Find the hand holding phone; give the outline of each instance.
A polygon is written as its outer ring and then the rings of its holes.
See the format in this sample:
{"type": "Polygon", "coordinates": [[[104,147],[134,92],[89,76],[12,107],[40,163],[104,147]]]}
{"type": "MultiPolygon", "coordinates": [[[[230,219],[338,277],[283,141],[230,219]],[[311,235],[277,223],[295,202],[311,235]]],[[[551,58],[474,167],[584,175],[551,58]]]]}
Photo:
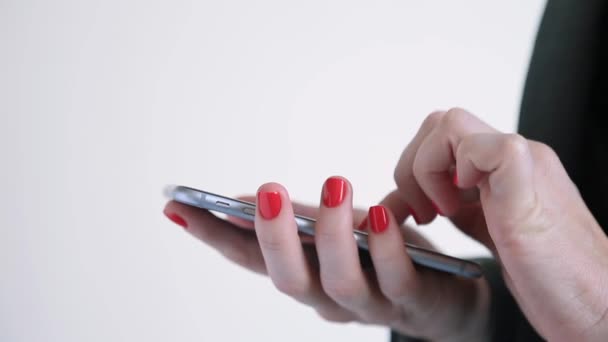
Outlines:
{"type": "MultiPolygon", "coordinates": [[[[200,208],[214,211],[241,218],[246,220],[253,221],[256,213],[256,208],[255,204],[239,200],[184,186],[169,186],[165,192],[168,197],[178,202],[200,208]]],[[[449,256],[433,251],[410,244],[406,243],[404,247],[414,263],[431,269],[456,275],[467,278],[476,278],[482,275],[481,267],[477,264],[473,262],[449,256]]],[[[299,232],[312,236],[315,234],[315,220],[304,216],[294,215],[299,232]]],[[[362,260],[368,259],[368,233],[358,230],[353,230],[353,236],[363,256],[362,260]]]]}
{"type": "MultiPolygon", "coordinates": [[[[389,195],[378,205],[366,211],[352,208],[352,185],[343,177],[331,177],[323,184],[320,206],[306,206],[292,202],[286,189],[277,183],[266,183],[258,189],[256,197],[246,196],[239,200],[186,187],[170,187],[167,192],[172,201],[167,203],[164,212],[170,219],[186,228],[188,232],[219,252],[228,259],[245,268],[268,276],[279,291],[312,308],[324,319],[336,322],[349,322],[353,321],[390,327],[408,335],[419,336],[433,340],[447,336],[476,334],[488,313],[489,286],[477,265],[418,247],[431,245],[413,230],[400,226],[405,217],[391,214],[402,206],[389,195]],[[200,207],[232,215],[223,219],[200,207]],[[354,226],[363,223],[367,216],[366,230],[355,232],[354,226]],[[417,246],[406,246],[403,239],[416,242],[417,246]],[[360,262],[367,261],[368,268],[360,262]],[[296,212],[307,216],[296,216],[296,212]]],[[[228,292],[217,296],[231,296],[228,292]]]]}

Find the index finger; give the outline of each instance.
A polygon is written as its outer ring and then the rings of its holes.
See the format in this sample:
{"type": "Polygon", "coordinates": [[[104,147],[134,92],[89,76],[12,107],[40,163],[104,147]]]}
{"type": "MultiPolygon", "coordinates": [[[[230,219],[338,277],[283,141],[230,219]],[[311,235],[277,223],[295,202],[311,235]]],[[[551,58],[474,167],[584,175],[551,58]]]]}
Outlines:
{"type": "Polygon", "coordinates": [[[394,177],[398,190],[396,193],[404,204],[402,208],[391,208],[397,217],[406,217],[411,214],[417,224],[428,223],[434,219],[436,212],[433,208],[432,204],[414,177],[413,166],[418,149],[427,136],[441,120],[446,113],[442,111],[438,111],[431,114],[425,119],[416,135],[404,150],[399,160],[394,172],[394,177]]]}

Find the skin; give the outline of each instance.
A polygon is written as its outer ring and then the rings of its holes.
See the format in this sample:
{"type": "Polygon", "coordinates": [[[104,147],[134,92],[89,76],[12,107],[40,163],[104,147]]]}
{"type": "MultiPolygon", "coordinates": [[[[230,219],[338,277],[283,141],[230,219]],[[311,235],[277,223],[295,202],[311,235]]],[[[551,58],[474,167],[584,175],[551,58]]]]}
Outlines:
{"type": "Polygon", "coordinates": [[[278,290],[313,308],[325,319],[336,322],[358,322],[387,326],[404,334],[437,341],[470,341],[487,339],[490,290],[485,279],[469,280],[415,267],[402,247],[404,241],[430,246],[419,234],[401,223],[413,212],[420,224],[431,222],[439,212],[450,218],[457,227],[489,248],[501,263],[506,284],[529,321],[544,338],[557,341],[602,340],[608,335],[608,239],[588,209],[555,153],[547,146],[515,134],[501,133],[461,108],[429,115],[404,151],[394,172],[397,187],[380,203],[389,210],[389,227],[382,233],[370,232],[369,245],[375,272],[361,268],[351,230],[366,217],[366,212],[352,209],[352,187],[348,182],[345,200],[337,207],[327,208],[322,201],[318,208],[292,203],[286,189],[275,183],[263,184],[258,191],[275,191],[281,194],[282,206],[279,216],[269,220],[256,215],[255,224],[232,218],[224,221],[207,212],[173,202],[167,204],[164,212],[183,216],[191,233],[243,267],[269,276],[278,290]],[[299,237],[293,218],[294,212],[317,219],[315,242],[299,237]]]}

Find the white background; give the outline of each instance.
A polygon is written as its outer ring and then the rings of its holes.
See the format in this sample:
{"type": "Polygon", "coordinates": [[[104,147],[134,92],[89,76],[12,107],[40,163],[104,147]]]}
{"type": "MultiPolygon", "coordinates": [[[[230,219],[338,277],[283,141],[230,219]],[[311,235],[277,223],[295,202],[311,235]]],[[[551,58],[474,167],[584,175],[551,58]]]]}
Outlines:
{"type": "MultiPolygon", "coordinates": [[[[285,185],[294,198],[316,204],[324,178],[339,173],[353,182],[356,205],[367,207],[393,188],[392,170],[400,153],[426,115],[435,109],[463,106],[502,130],[513,131],[534,36],[544,4],[543,0],[493,1],[300,1],[65,1],[0,0],[0,315],[0,341],[218,341],[227,340],[282,341],[340,340],[349,341],[385,341],[386,328],[325,323],[310,310],[275,291],[269,280],[232,265],[163,217],[161,189],[166,183],[180,183],[230,195],[254,192],[261,183],[274,180],[285,185]]],[[[421,229],[446,252],[462,256],[480,255],[486,251],[457,233],[443,220],[421,229]]]]}

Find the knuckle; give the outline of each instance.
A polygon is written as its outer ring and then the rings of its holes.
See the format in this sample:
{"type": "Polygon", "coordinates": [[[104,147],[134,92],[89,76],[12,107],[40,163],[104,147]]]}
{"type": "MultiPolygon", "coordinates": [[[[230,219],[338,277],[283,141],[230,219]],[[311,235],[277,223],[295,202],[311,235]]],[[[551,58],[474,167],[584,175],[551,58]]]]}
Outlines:
{"type": "Polygon", "coordinates": [[[271,252],[280,252],[284,249],[282,248],[283,244],[281,240],[281,239],[276,236],[272,234],[267,234],[269,235],[263,234],[266,235],[262,237],[260,236],[258,240],[261,248],[266,251],[271,252]]]}
{"type": "Polygon", "coordinates": [[[396,310],[399,306],[388,302],[382,303],[376,302],[363,305],[358,309],[353,312],[359,322],[366,324],[379,325],[389,325],[390,323],[395,321],[396,314],[396,310]]]}
{"type": "Polygon", "coordinates": [[[472,116],[467,111],[461,108],[455,107],[447,111],[443,117],[441,122],[442,126],[447,128],[458,127],[472,116]]]}
{"type": "Polygon", "coordinates": [[[331,226],[319,224],[315,228],[315,234],[314,238],[318,248],[323,248],[327,245],[328,246],[332,246],[340,243],[341,239],[341,235],[335,226],[331,226]]]}
{"type": "Polygon", "coordinates": [[[445,114],[445,112],[441,111],[435,111],[428,115],[424,120],[421,126],[421,130],[427,130],[431,129],[439,124],[445,114]]]}
{"type": "Polygon", "coordinates": [[[428,181],[431,180],[431,176],[432,172],[430,168],[429,169],[428,159],[421,155],[416,157],[413,163],[412,170],[412,176],[411,178],[414,183],[422,189],[424,189],[428,181]]]}
{"type": "Polygon", "coordinates": [[[404,182],[403,178],[403,173],[404,173],[402,169],[398,167],[396,167],[393,173],[393,178],[398,188],[400,188],[403,186],[404,182]]]}
{"type": "Polygon", "coordinates": [[[359,300],[361,297],[361,291],[349,281],[337,279],[338,280],[323,281],[323,287],[326,293],[332,298],[338,302],[353,302],[359,300]]]}
{"type": "Polygon", "coordinates": [[[403,166],[398,166],[394,171],[393,176],[395,183],[399,189],[404,189],[406,188],[410,185],[412,176],[413,176],[413,165],[408,165],[407,168],[403,166]]]}
{"type": "Polygon", "coordinates": [[[228,259],[239,265],[246,267],[249,263],[249,257],[242,250],[234,248],[228,248],[224,250],[222,250],[222,254],[228,259]]]}
{"type": "Polygon", "coordinates": [[[357,315],[358,319],[361,323],[375,325],[381,325],[384,321],[380,318],[369,312],[365,311],[360,311],[362,312],[357,312],[357,315]]]}
{"type": "Polygon", "coordinates": [[[528,143],[526,139],[522,136],[518,134],[507,134],[503,145],[502,150],[503,155],[508,156],[515,157],[519,157],[523,156],[528,153],[529,149],[528,143]]]}
{"type": "Polygon", "coordinates": [[[418,180],[423,174],[424,172],[424,167],[425,167],[418,157],[417,156],[414,160],[412,167],[412,173],[414,177],[414,179],[418,180]]]}
{"type": "Polygon", "coordinates": [[[383,294],[386,297],[393,302],[397,302],[401,303],[405,302],[409,302],[412,297],[414,293],[413,287],[406,284],[393,283],[389,284],[380,284],[380,290],[383,294]]]}
{"type": "Polygon", "coordinates": [[[310,286],[303,281],[299,281],[290,279],[276,279],[272,278],[273,282],[276,288],[281,292],[291,297],[298,298],[302,298],[306,296],[310,291],[310,286]]]}
{"type": "MultiPolygon", "coordinates": [[[[399,303],[406,303],[411,304],[411,302],[416,300],[419,296],[419,282],[417,276],[416,271],[412,270],[403,275],[398,278],[398,281],[379,281],[379,290],[384,296],[392,302],[399,303]]],[[[391,260],[387,260],[387,265],[390,265],[391,260]]]]}
{"type": "Polygon", "coordinates": [[[537,160],[544,164],[552,164],[559,160],[557,153],[549,146],[543,143],[533,143],[534,150],[535,160],[537,160]]]}
{"type": "Polygon", "coordinates": [[[319,316],[326,320],[330,322],[339,323],[345,323],[352,322],[354,319],[352,315],[346,312],[339,310],[327,310],[317,309],[316,311],[319,316]]]}

